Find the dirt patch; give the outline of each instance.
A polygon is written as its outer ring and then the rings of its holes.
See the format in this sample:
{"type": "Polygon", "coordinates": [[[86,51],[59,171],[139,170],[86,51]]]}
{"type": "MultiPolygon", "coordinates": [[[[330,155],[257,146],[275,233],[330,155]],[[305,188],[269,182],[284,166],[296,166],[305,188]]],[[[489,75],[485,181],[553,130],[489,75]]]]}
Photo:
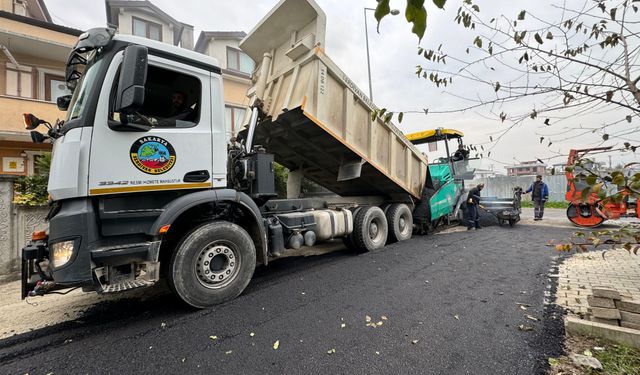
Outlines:
{"type": "Polygon", "coordinates": [[[569,374],[580,375],[608,374],[611,375],[640,375],[640,351],[606,341],[577,335],[568,335],[565,344],[565,351],[567,354],[557,358],[553,358],[549,360],[551,366],[546,375],[565,375],[569,374]],[[592,356],[600,361],[603,366],[603,370],[596,370],[575,365],[569,357],[570,354],[578,354],[592,356]]]}
{"type": "Polygon", "coordinates": [[[34,297],[21,300],[20,295],[20,281],[3,284],[0,290],[0,339],[6,338],[80,318],[86,310],[101,302],[132,298],[139,299],[149,298],[157,295],[170,293],[166,285],[159,285],[149,288],[145,288],[124,293],[105,295],[99,295],[93,292],[83,293],[79,288],[65,295],[51,294],[40,297],[34,297]]]}
{"type": "Polygon", "coordinates": [[[592,374],[591,370],[589,370],[576,366],[568,356],[571,353],[581,354],[587,351],[593,352],[593,347],[599,347],[597,340],[581,336],[571,335],[567,335],[564,346],[567,354],[560,357],[556,358],[557,362],[552,359],[549,363],[553,363],[546,374],[551,375],[573,374],[577,375],[588,374],[592,374]]]}

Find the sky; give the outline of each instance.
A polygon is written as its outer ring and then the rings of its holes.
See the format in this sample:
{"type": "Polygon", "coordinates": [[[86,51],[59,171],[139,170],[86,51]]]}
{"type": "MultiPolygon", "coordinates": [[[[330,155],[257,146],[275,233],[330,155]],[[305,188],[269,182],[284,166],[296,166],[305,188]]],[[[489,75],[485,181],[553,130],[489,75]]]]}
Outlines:
{"type": "MultiPolygon", "coordinates": [[[[632,124],[624,122],[610,128],[605,132],[624,135],[603,143],[601,133],[591,133],[588,128],[601,126],[615,116],[623,118],[629,113],[617,110],[592,111],[586,116],[571,116],[548,127],[544,125],[542,119],[528,120],[510,130],[495,143],[490,142],[490,138],[497,138],[509,125],[500,121],[498,114],[502,111],[512,113],[529,111],[532,107],[544,105],[533,98],[506,105],[502,108],[481,108],[460,112],[426,115],[421,111],[426,108],[433,112],[460,109],[468,106],[470,102],[462,99],[488,95],[487,87],[471,81],[457,80],[446,88],[438,88],[415,75],[416,65],[425,62],[417,53],[417,47],[436,49],[441,44],[456,56],[464,56],[464,50],[471,45],[475,35],[452,22],[463,0],[449,0],[444,10],[437,9],[427,0],[428,24],[425,36],[420,43],[403,16],[388,17],[383,20],[377,34],[373,11],[367,11],[371,62],[372,85],[374,101],[379,108],[406,112],[403,122],[397,125],[405,134],[440,127],[459,129],[465,133],[465,143],[475,145],[484,156],[483,167],[505,173],[504,166],[540,158],[552,164],[565,162],[569,149],[611,145],[618,149],[625,142],[640,145],[640,134],[632,131],[640,124],[640,118],[634,117],[632,124]],[[488,151],[480,151],[480,145],[491,149],[491,157],[487,158],[488,151]]],[[[364,92],[368,92],[364,18],[364,7],[376,7],[376,0],[316,0],[327,16],[326,52],[359,87],[364,92]]],[[[278,0],[180,0],[150,0],[177,20],[194,26],[196,39],[200,31],[249,31],[276,4],[278,0]]],[[[55,23],[84,30],[106,24],[104,0],[46,0],[46,5],[55,23]]],[[[484,15],[498,18],[504,14],[514,19],[520,11],[522,2],[502,0],[476,0],[484,15]]],[[[536,2],[526,2],[527,10],[545,20],[560,18],[560,10],[552,6],[561,0],[544,0],[536,2]]],[[[640,160],[639,156],[631,153],[617,154],[612,157],[613,165],[640,160]]],[[[499,65],[488,79],[505,80],[513,72],[499,65]]],[[[404,9],[405,0],[391,0],[391,8],[404,9]]],[[[429,153],[430,160],[442,155],[442,146],[438,153],[429,153]]],[[[582,4],[584,0],[570,0],[582,4]]]]}

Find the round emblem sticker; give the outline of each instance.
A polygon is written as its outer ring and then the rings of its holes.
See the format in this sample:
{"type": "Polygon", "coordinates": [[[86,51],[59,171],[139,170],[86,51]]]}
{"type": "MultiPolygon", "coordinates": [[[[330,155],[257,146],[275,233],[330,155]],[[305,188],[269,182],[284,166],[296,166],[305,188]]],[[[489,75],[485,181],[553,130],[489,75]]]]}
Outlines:
{"type": "Polygon", "coordinates": [[[150,136],[138,139],[131,147],[130,152],[130,158],[135,167],[141,171],[148,174],[157,175],[168,172],[174,165],[176,161],[176,155],[173,146],[163,138],[150,136]]]}

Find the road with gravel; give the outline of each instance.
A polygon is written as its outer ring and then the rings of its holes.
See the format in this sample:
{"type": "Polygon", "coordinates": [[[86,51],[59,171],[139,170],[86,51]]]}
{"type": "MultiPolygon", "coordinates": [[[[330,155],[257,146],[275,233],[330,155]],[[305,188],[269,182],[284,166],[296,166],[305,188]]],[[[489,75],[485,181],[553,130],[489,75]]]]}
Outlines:
{"type": "MultiPolygon", "coordinates": [[[[312,257],[282,259],[257,270],[249,287],[238,299],[208,310],[194,310],[186,307],[170,294],[157,290],[145,301],[129,298],[100,301],[56,324],[0,339],[0,374],[147,373],[262,373],[463,374],[535,374],[544,371],[548,357],[560,355],[563,331],[561,314],[545,303],[553,286],[548,275],[553,269],[557,252],[545,246],[546,240],[567,238],[573,229],[525,222],[513,227],[491,227],[469,232],[459,230],[419,237],[366,254],[356,255],[343,251],[312,257]]],[[[29,321],[29,314],[43,316],[39,306],[26,305],[19,319],[29,321]]]]}

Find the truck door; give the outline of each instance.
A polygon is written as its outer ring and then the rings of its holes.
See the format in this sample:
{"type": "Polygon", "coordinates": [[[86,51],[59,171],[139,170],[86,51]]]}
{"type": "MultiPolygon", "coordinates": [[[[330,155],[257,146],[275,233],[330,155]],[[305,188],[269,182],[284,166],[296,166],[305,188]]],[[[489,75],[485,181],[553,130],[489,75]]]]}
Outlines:
{"type": "Polygon", "coordinates": [[[127,115],[127,122],[154,124],[150,131],[115,131],[109,125],[120,121],[120,114],[112,111],[122,54],[113,60],[105,79],[96,111],[91,149],[89,179],[89,195],[99,195],[184,189],[202,189],[212,187],[212,110],[218,110],[218,106],[211,106],[211,73],[203,69],[150,54],[144,102],[137,115],[127,115]]]}

